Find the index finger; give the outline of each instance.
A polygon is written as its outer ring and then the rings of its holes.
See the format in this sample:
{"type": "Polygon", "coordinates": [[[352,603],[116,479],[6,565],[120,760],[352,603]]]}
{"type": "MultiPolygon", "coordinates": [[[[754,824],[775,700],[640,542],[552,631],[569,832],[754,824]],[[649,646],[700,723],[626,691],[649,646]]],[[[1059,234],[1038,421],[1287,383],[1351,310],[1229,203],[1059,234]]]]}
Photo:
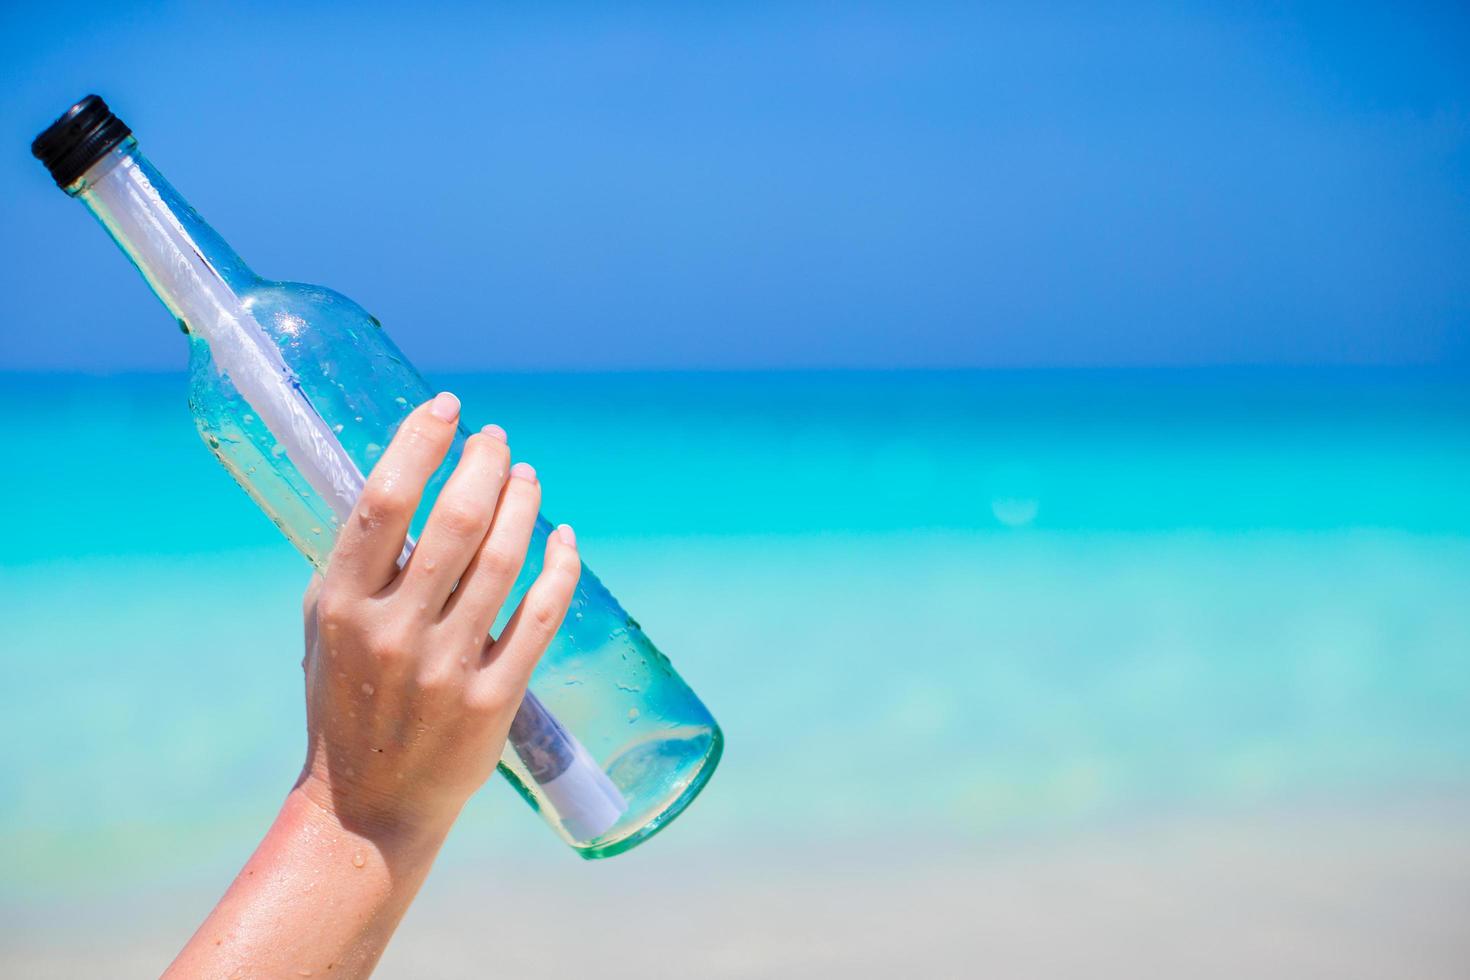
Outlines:
{"type": "Polygon", "coordinates": [[[398,571],[397,562],[426,484],[445,457],[455,437],[460,408],[459,398],[443,391],[432,400],[416,408],[402,423],[370,474],[348,520],[342,528],[328,564],[328,574],[348,588],[365,595],[375,594],[393,581],[398,571]]]}

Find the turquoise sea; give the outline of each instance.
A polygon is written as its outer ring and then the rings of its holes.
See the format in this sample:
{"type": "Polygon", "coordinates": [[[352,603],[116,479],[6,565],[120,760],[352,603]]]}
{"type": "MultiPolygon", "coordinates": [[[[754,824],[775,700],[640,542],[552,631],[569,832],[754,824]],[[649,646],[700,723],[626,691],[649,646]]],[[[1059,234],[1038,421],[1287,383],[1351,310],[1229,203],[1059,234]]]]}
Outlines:
{"type": "MultiPolygon", "coordinates": [[[[432,376],[463,398],[468,422],[504,424],[516,455],[538,466],[549,517],[575,523],[587,560],[707,702],[727,733],[727,755],[706,793],[664,836],[597,869],[666,860],[737,863],[781,853],[888,862],[1042,837],[1066,838],[1172,814],[1207,820],[1311,805],[1367,811],[1405,799],[1458,799],[1470,789],[1470,386],[1464,376],[1412,371],[1233,370],[432,376]]],[[[0,710],[12,735],[0,771],[0,911],[15,945],[20,922],[56,921],[59,910],[146,895],[215,893],[257,839],[296,773],[303,749],[298,603],[308,569],[197,443],[178,376],[7,376],[0,391],[9,458],[0,503],[10,525],[0,563],[0,710]]],[[[562,867],[575,860],[498,780],[471,806],[440,867],[562,867]]],[[[171,922],[164,933],[183,939],[193,921],[171,922]]]]}

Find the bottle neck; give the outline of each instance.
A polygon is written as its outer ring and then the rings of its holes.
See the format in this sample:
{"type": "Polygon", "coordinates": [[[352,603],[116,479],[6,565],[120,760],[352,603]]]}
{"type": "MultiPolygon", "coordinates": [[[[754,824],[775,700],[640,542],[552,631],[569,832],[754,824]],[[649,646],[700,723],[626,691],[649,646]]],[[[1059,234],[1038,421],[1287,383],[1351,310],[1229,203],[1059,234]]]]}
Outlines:
{"type": "Polygon", "coordinates": [[[129,136],[65,189],[88,207],[137,266],[154,291],[186,329],[208,345],[211,366],[250,407],[305,480],[333,508],[339,520],[345,520],[362,486],[363,476],[308,397],[271,336],[256,319],[252,310],[260,280],[136,150],[136,143],[129,136]]]}
{"type": "Polygon", "coordinates": [[[131,136],[108,152],[65,190],[85,204],[140,271],[149,285],[186,329],[207,331],[220,315],[234,315],[240,306],[240,295],[258,280],[245,263],[138,151],[136,141],[131,136]]]}

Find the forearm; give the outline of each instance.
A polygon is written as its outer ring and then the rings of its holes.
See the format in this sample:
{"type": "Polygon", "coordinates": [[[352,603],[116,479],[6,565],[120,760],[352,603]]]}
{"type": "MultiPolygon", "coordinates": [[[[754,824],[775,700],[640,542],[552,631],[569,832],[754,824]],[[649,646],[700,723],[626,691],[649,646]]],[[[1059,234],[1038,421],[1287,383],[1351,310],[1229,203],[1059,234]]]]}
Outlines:
{"type": "Polygon", "coordinates": [[[448,827],[431,830],[349,826],[299,788],[291,792],[268,833],[222,899],[166,973],[167,978],[243,976],[329,976],[335,978],[365,977],[371,972],[398,923],[428,873],[448,827]]]}

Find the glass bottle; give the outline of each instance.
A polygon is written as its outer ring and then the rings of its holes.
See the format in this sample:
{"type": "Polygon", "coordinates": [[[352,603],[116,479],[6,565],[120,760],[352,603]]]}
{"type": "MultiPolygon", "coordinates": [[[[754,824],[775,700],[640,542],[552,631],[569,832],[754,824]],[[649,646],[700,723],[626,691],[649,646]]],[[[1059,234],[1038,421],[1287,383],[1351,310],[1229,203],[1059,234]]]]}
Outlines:
{"type": "MultiPolygon", "coordinates": [[[[372,467],[406,414],[435,393],[384,334],[378,321],[347,297],[322,287],[260,279],[139,152],[130,130],[95,96],[88,96],[39,136],[31,147],[66,193],[81,200],[122,248],[186,333],[189,346],[189,401],[199,432],[216,457],[298,550],[319,569],[326,566],[338,526],[372,467]]],[[[646,839],[688,806],[716,768],[722,749],[722,732],[703,704],[591,571],[585,568],[568,618],[534,675],[527,697],[516,717],[499,769],[567,843],[588,859],[614,855],[646,839]]],[[[539,517],[527,561],[495,630],[499,629],[537,573],[550,523],[539,517]]],[[[408,547],[457,459],[467,433],[461,430],[448,458],[429,484],[408,547]]]]}

